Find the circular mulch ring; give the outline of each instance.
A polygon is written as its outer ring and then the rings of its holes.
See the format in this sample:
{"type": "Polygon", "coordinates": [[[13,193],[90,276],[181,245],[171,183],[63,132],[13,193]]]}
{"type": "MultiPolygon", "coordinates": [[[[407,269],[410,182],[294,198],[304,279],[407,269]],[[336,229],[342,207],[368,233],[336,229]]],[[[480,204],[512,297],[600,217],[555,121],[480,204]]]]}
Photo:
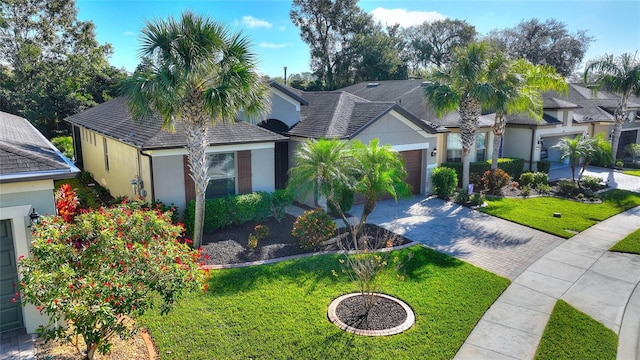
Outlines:
{"type": "Polygon", "coordinates": [[[396,298],[383,294],[375,293],[376,303],[366,314],[363,297],[361,293],[353,293],[341,296],[331,302],[328,309],[328,317],[330,321],[341,329],[358,335],[369,336],[385,336],[398,334],[412,327],[415,322],[415,315],[412,309],[404,302],[396,298]]]}

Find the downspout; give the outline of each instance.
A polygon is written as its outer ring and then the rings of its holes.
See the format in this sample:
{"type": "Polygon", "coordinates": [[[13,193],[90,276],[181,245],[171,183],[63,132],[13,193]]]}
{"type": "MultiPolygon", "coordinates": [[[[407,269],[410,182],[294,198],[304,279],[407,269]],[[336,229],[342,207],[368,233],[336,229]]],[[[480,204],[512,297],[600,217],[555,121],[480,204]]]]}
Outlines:
{"type": "Polygon", "coordinates": [[[151,184],[149,188],[149,193],[148,195],[152,202],[153,201],[155,200],[154,190],[155,186],[154,179],[153,162],[153,158],[149,155],[145,153],[141,150],[139,150],[138,155],[138,177],[141,178],[141,170],[140,155],[147,157],[149,159],[150,179],[151,184]]]}
{"type": "Polygon", "coordinates": [[[534,154],[536,144],[535,137],[535,127],[530,127],[532,133],[531,140],[530,156],[529,161],[529,171],[532,171],[533,154],[534,154]]]}

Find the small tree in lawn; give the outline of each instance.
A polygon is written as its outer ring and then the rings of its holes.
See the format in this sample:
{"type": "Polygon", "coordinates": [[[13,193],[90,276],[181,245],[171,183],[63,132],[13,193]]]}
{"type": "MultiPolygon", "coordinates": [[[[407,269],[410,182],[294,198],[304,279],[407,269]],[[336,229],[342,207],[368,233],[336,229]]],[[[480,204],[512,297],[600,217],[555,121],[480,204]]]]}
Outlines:
{"type": "Polygon", "coordinates": [[[560,150],[560,160],[568,159],[572,172],[572,179],[575,184],[577,181],[575,172],[577,167],[582,163],[582,170],[579,175],[581,176],[596,150],[594,139],[587,135],[583,136],[578,135],[574,138],[564,137],[558,143],[551,148],[560,150]]]}
{"type": "Polygon", "coordinates": [[[40,223],[33,228],[32,256],[20,259],[21,280],[20,293],[26,302],[34,304],[40,312],[49,316],[49,325],[38,328],[38,332],[47,340],[54,339],[70,341],[79,334],[86,345],[86,359],[93,359],[97,352],[104,354],[110,350],[112,336],[128,337],[136,331],[135,320],[154,305],[154,299],[158,299],[162,312],[167,312],[179,297],[187,291],[199,288],[205,288],[205,274],[199,267],[200,254],[179,240],[184,228],[171,223],[170,214],[144,208],[136,203],[123,204],[109,209],[103,208],[73,216],[75,193],[67,186],[61,188],[56,195],[59,216],[43,217],[40,223]]]}

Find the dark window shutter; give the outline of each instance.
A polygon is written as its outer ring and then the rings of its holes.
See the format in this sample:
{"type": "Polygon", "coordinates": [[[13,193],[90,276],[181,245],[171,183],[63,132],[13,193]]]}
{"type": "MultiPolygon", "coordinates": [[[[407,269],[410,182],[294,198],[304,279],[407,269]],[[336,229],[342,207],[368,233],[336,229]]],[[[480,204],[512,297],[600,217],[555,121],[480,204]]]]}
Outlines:
{"type": "Polygon", "coordinates": [[[183,169],[185,188],[185,197],[186,203],[192,200],[196,199],[195,183],[190,175],[190,169],[188,163],[188,159],[186,155],[183,158],[183,169]]]}
{"type": "Polygon", "coordinates": [[[252,192],[252,184],[251,161],[251,153],[250,149],[245,151],[237,151],[237,170],[238,192],[241,194],[249,193],[252,192]]]}

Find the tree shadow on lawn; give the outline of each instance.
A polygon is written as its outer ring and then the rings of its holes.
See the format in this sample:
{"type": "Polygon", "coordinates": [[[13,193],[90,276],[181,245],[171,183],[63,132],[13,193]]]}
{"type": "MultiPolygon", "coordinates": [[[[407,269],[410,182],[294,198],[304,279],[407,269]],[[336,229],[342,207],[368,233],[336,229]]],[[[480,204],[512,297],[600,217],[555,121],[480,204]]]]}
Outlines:
{"type": "MultiPolygon", "coordinates": [[[[309,294],[316,293],[317,287],[334,286],[338,287],[350,283],[348,276],[341,273],[342,265],[339,260],[345,256],[339,253],[332,255],[319,255],[276,263],[239,268],[215,270],[210,270],[215,273],[210,281],[210,286],[213,290],[207,293],[210,296],[223,296],[252,291],[263,285],[279,281],[292,282],[297,284],[309,294]],[[333,275],[334,270],[338,273],[339,277],[333,275]]],[[[456,267],[464,264],[464,262],[420,245],[416,245],[406,249],[389,252],[389,259],[390,263],[385,271],[397,272],[397,274],[413,281],[420,281],[432,275],[436,268],[456,267]],[[399,264],[403,265],[399,267],[395,267],[399,264]],[[393,260],[397,257],[398,261],[393,260]]]]}

